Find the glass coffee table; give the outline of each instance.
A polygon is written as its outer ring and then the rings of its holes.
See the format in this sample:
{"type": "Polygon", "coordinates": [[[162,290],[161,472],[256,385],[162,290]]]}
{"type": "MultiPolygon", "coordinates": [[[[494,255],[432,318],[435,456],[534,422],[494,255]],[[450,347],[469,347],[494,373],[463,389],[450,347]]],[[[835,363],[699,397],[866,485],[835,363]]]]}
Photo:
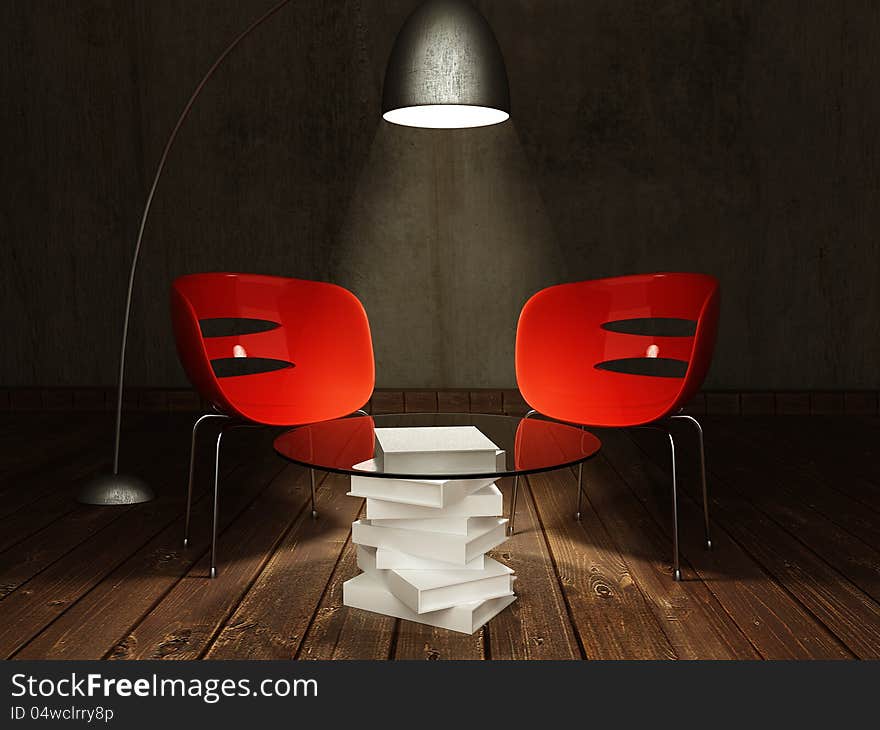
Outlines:
{"type": "Polygon", "coordinates": [[[352,523],[351,539],[361,573],[343,582],[343,606],[471,635],[516,600],[514,570],[499,561],[496,549],[512,534],[519,476],[579,465],[599,452],[601,441],[581,428],[541,418],[474,414],[409,413],[371,416],[364,414],[292,428],[275,439],[274,446],[279,456],[312,470],[312,496],[314,505],[314,469],[350,475],[350,496],[366,499],[365,517],[352,523]],[[503,518],[503,496],[496,482],[505,477],[514,477],[509,520],[503,518]]]}
{"type": "Polygon", "coordinates": [[[353,416],[293,428],[276,437],[274,444],[275,451],[288,461],[310,468],[354,476],[402,480],[514,478],[508,532],[513,535],[518,476],[549,471],[581,464],[595,455],[601,449],[601,441],[593,434],[580,428],[535,416],[527,417],[484,414],[428,413],[406,413],[369,416],[353,416]],[[474,426],[504,452],[492,470],[465,470],[452,473],[423,469],[408,472],[376,470],[369,472],[355,466],[374,458],[376,428],[406,428],[435,426],[474,426]]]}

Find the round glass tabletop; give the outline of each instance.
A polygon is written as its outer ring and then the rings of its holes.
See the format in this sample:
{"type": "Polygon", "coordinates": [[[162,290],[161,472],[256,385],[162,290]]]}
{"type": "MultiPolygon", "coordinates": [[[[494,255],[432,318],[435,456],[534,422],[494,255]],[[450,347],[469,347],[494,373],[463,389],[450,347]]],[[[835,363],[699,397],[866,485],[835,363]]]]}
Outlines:
{"type": "Polygon", "coordinates": [[[529,418],[481,414],[408,413],[371,416],[354,416],[292,428],[274,439],[274,448],[279,455],[292,462],[321,470],[352,475],[412,480],[497,478],[548,471],[584,462],[599,451],[601,443],[597,437],[581,428],[533,416],[529,418]],[[445,458],[437,458],[442,448],[445,458]]]}

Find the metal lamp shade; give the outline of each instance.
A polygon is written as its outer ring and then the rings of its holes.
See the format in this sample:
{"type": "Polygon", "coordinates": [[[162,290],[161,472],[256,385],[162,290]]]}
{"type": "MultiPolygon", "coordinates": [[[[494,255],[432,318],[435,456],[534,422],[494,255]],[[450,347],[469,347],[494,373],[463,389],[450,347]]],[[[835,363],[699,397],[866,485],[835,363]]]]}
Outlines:
{"type": "Polygon", "coordinates": [[[398,34],[387,67],[384,83],[382,113],[386,121],[400,125],[430,128],[457,128],[487,126],[508,120],[510,113],[510,96],[507,74],[500,48],[488,22],[467,0],[427,0],[412,13],[398,34]]]}

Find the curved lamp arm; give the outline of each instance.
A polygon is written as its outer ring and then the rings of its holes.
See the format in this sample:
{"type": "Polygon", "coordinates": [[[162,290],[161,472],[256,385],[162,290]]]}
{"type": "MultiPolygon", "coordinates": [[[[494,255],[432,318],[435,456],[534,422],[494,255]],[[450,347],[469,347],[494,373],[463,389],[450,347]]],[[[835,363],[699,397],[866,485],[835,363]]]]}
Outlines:
{"type": "Polygon", "coordinates": [[[170,151],[181,127],[188,116],[197,98],[206,84],[226,58],[248,35],[292,1],[281,0],[236,37],[225,49],[207,71],[194,90],[178,118],[166,143],[158,164],[146,201],[141,219],[129,275],[122,336],[118,379],[113,470],[114,475],[118,474],[119,456],[126,350],[133,286],[145,227],[156,190],[170,151]]]}

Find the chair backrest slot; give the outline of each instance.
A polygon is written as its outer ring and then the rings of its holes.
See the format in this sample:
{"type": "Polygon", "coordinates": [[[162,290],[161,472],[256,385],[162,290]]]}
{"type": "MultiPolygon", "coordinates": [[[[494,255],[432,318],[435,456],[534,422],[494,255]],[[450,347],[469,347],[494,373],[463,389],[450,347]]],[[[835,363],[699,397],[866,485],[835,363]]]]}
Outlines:
{"type": "Polygon", "coordinates": [[[670,378],[683,378],[687,372],[688,362],[683,360],[657,357],[645,357],[643,358],[623,358],[601,362],[594,365],[596,369],[637,376],[646,376],[670,378]]]}
{"type": "Polygon", "coordinates": [[[611,321],[601,324],[601,328],[608,331],[624,334],[648,336],[677,337],[693,337],[696,331],[697,322],[693,320],[668,317],[651,317],[647,318],[635,318],[611,321]]]}
{"type": "Polygon", "coordinates": [[[262,319],[238,317],[223,317],[219,318],[207,318],[198,320],[203,338],[211,338],[255,334],[270,331],[281,327],[280,323],[262,319]]]}
{"type": "Polygon", "coordinates": [[[295,367],[294,363],[284,360],[270,358],[250,357],[233,357],[231,358],[216,358],[211,360],[213,371],[218,378],[224,378],[240,376],[256,375],[295,367]]]}

